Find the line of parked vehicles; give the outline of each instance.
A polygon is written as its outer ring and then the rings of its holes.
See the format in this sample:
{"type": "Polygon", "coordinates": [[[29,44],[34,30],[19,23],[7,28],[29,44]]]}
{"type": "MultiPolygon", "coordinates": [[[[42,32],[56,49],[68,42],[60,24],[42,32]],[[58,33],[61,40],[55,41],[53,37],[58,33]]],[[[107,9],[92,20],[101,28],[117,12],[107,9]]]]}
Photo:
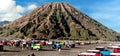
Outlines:
{"type": "Polygon", "coordinates": [[[78,56],[120,56],[120,45],[114,45],[112,46],[107,46],[107,48],[106,48],[102,46],[97,47],[93,50],[87,50],[87,52],[80,53],[78,56]],[[110,51],[111,50],[113,51],[110,51]]]}
{"type": "Polygon", "coordinates": [[[75,48],[75,45],[78,44],[79,46],[78,42],[72,41],[56,41],[42,40],[28,40],[30,41],[24,40],[16,40],[12,39],[10,40],[2,39],[4,40],[0,40],[0,50],[1,52],[4,48],[3,49],[4,45],[14,46],[15,47],[27,48],[32,50],[36,49],[34,50],[40,50],[44,48],[45,46],[49,46],[54,49],[60,49],[64,46],[67,48],[75,48]]]}
{"type": "Polygon", "coordinates": [[[87,45],[91,44],[95,44],[99,43],[95,41],[96,42],[91,42],[87,41],[83,42],[79,41],[65,40],[59,40],[61,41],[57,40],[45,40],[47,39],[41,40],[38,39],[34,40],[27,40],[21,39],[23,40],[19,39],[8,39],[10,40],[6,39],[2,39],[1,41],[0,39],[0,46],[1,46],[0,50],[1,50],[5,49],[3,48],[5,44],[6,45],[17,47],[21,47],[23,50],[25,48],[33,50],[36,49],[34,50],[39,50],[44,49],[45,46],[49,46],[54,49],[61,49],[62,47],[71,48],[75,48],[76,45],[87,45]]]}

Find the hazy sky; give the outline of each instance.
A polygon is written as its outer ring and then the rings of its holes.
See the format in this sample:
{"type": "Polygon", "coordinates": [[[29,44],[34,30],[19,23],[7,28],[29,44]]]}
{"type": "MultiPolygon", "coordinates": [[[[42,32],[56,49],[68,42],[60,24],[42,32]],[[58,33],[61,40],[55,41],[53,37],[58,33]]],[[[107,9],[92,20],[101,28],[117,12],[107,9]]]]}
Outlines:
{"type": "Polygon", "coordinates": [[[0,0],[0,21],[2,21],[7,20],[12,21],[20,17],[21,17],[27,13],[40,6],[46,3],[51,2],[65,2],[69,3],[69,4],[77,9],[82,12],[86,14],[92,18],[96,20],[109,28],[114,30],[118,32],[120,32],[120,15],[119,17],[120,13],[120,0],[0,0]]]}

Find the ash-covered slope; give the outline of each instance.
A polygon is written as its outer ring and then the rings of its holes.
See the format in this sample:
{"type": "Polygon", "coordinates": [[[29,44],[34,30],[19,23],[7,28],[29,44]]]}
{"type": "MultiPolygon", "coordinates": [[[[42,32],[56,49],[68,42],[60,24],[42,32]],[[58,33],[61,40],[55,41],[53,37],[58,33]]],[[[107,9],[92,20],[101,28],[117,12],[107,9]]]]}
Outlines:
{"type": "Polygon", "coordinates": [[[86,15],[80,12],[68,4],[67,3],[59,2],[55,2],[51,3],[48,3],[34,10],[30,13],[22,17],[7,25],[3,27],[1,35],[6,36],[12,35],[13,36],[21,38],[28,37],[46,38],[50,38],[55,39],[59,38],[72,39],[90,40],[92,39],[95,40],[99,39],[102,40],[115,40],[116,36],[117,36],[115,31],[109,29],[93,19],[86,15]]]}

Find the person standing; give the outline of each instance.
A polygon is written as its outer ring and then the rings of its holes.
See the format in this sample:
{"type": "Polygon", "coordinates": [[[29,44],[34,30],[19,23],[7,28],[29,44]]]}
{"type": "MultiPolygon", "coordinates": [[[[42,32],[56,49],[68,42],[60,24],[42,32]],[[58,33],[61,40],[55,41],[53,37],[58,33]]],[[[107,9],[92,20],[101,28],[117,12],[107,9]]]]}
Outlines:
{"type": "Polygon", "coordinates": [[[33,54],[32,52],[31,56],[35,56],[34,52],[33,54]]]}

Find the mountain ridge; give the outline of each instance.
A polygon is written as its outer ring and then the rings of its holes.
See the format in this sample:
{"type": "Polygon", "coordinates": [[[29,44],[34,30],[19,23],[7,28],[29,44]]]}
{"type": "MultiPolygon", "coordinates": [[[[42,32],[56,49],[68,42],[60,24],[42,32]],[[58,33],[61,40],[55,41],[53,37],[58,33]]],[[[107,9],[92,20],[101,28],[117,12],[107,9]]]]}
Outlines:
{"type": "Polygon", "coordinates": [[[10,21],[0,21],[0,26],[4,26],[6,24],[10,23],[10,21]]]}

